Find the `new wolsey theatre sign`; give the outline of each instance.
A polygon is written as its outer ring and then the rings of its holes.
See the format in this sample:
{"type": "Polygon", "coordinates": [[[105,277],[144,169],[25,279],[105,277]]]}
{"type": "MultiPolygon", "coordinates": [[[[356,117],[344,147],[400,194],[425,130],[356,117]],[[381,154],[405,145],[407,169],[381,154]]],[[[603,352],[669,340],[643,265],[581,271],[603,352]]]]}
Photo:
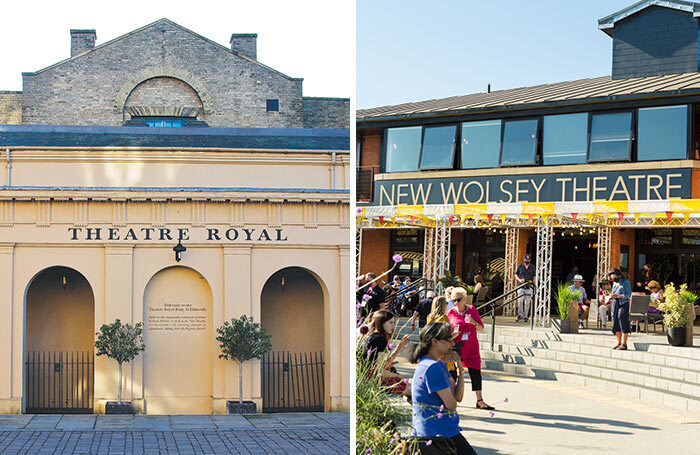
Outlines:
{"type": "Polygon", "coordinates": [[[678,169],[572,173],[435,178],[377,180],[375,183],[375,198],[379,205],[405,205],[538,202],[582,201],[603,200],[658,200],[691,197],[691,169],[678,169]]]}

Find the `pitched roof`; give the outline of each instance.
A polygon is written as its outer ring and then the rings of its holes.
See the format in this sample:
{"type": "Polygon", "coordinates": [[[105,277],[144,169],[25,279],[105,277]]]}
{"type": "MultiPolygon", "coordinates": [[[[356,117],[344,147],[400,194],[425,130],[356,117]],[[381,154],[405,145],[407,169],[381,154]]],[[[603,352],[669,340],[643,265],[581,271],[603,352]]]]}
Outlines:
{"type": "Polygon", "coordinates": [[[700,4],[692,2],[679,0],[643,0],[605,17],[598,21],[598,28],[612,37],[612,31],[616,23],[633,15],[644,9],[654,6],[662,7],[692,13],[694,17],[700,17],[700,4]]]}
{"type": "Polygon", "coordinates": [[[96,46],[90,50],[71,57],[58,62],[34,72],[23,72],[22,75],[35,75],[84,56],[108,46],[116,42],[142,31],[160,24],[168,24],[207,42],[212,45],[224,51],[262,67],[281,76],[290,80],[303,80],[303,78],[297,78],[291,77],[244,55],[234,52],[229,48],[220,44],[186,28],[166,18],[161,19],[134,30],[111,40],[96,46]]]}
{"type": "Polygon", "coordinates": [[[607,76],[570,81],[460,96],[358,110],[356,116],[358,121],[388,120],[402,118],[438,116],[521,109],[531,109],[567,105],[584,104],[646,98],[670,97],[691,94],[695,95],[700,94],[700,72],[612,80],[611,76],[607,76]]]}

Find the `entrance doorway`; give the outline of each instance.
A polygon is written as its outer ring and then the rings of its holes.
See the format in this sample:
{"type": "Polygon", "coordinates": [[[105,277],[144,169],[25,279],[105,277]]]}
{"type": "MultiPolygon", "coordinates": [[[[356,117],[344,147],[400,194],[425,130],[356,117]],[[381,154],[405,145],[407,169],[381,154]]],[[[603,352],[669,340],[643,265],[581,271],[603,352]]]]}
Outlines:
{"type": "Polygon", "coordinates": [[[261,310],[262,326],[271,336],[272,352],[262,360],[262,395],[264,412],[314,411],[323,411],[325,398],[323,353],[324,349],[324,295],[320,282],[310,273],[301,267],[288,267],[275,273],[266,282],[261,293],[261,310]]]}
{"type": "Polygon", "coordinates": [[[94,399],[94,298],[92,289],[86,278],[74,269],[58,266],[45,269],[34,277],[26,291],[25,374],[24,406],[27,413],[93,413],[94,399]]]}
{"type": "Polygon", "coordinates": [[[552,288],[554,293],[558,283],[564,283],[572,272],[582,275],[584,279],[583,286],[589,299],[595,298],[597,263],[597,234],[587,229],[575,228],[577,229],[555,229],[552,264],[552,288]]]}

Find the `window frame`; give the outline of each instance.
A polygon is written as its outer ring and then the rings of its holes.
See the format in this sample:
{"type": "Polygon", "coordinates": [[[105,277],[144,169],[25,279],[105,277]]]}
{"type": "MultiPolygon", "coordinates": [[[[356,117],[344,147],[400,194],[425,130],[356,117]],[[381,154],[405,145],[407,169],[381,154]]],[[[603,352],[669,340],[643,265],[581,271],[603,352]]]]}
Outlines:
{"type": "Polygon", "coordinates": [[[468,170],[491,169],[495,169],[500,168],[500,157],[502,145],[503,126],[505,119],[500,117],[491,119],[481,120],[463,121],[458,123],[458,131],[457,140],[460,146],[456,170],[468,170]],[[494,167],[472,167],[468,168],[464,167],[463,156],[462,149],[463,145],[462,141],[463,137],[462,133],[465,123],[477,123],[494,122],[499,121],[499,139],[497,165],[494,167]]]}
{"type": "Polygon", "coordinates": [[[523,167],[528,166],[538,166],[538,154],[541,144],[542,115],[539,116],[515,117],[502,119],[501,126],[501,135],[499,157],[499,164],[498,168],[523,167]],[[525,121],[528,120],[536,120],[537,122],[535,142],[532,161],[525,162],[502,164],[502,158],[506,125],[508,122],[517,121],[525,121]]]}
{"type": "Polygon", "coordinates": [[[277,99],[266,99],[266,112],[280,112],[280,109],[279,98],[275,98],[277,99]],[[270,109],[270,103],[272,102],[276,103],[276,109],[270,109]]]}
{"type": "Polygon", "coordinates": [[[636,153],[636,115],[638,108],[634,108],[605,110],[593,110],[589,111],[588,122],[587,148],[586,157],[586,164],[594,163],[619,162],[636,162],[636,160],[633,161],[633,149],[636,153]],[[631,113],[630,121],[629,140],[627,154],[626,158],[613,159],[593,160],[590,157],[592,132],[592,120],[595,115],[619,114],[622,113],[631,113]]]}
{"type": "Polygon", "coordinates": [[[541,116],[541,137],[540,141],[541,145],[541,162],[539,166],[547,167],[554,166],[575,166],[589,163],[588,158],[588,152],[590,141],[591,115],[593,111],[582,111],[580,112],[567,112],[559,114],[549,114],[541,116]],[[586,122],[586,150],[584,160],[586,160],[582,163],[551,164],[545,164],[544,145],[545,147],[544,138],[544,127],[545,117],[573,115],[579,115],[584,113],[587,117],[586,122]]]}
{"type": "Polygon", "coordinates": [[[384,128],[380,144],[380,173],[388,173],[390,174],[402,172],[421,172],[420,165],[420,157],[422,150],[422,143],[423,125],[406,125],[402,126],[396,126],[384,128]],[[388,137],[389,130],[405,128],[412,128],[415,127],[421,127],[421,141],[419,151],[417,166],[415,170],[411,170],[391,171],[387,170],[387,161],[388,155],[387,151],[388,137]]]}
{"type": "Polygon", "coordinates": [[[450,123],[446,124],[436,124],[427,126],[422,124],[421,141],[420,150],[418,160],[418,172],[432,170],[454,170],[455,166],[455,157],[457,141],[460,140],[459,123],[450,123]],[[421,164],[423,156],[425,135],[427,129],[441,128],[445,127],[454,127],[455,129],[453,140],[451,155],[451,163],[450,167],[423,167],[421,164]]]}
{"type": "Polygon", "coordinates": [[[635,139],[637,139],[639,135],[639,121],[638,119],[640,110],[665,108],[686,106],[686,143],[685,158],[671,158],[648,160],[639,160],[638,154],[638,140],[635,140],[634,155],[633,162],[638,162],[645,163],[657,161],[676,161],[684,159],[692,159],[693,147],[693,129],[694,117],[693,119],[694,104],[684,103],[679,104],[674,104],[654,106],[644,106],[635,108],[635,139]]]}

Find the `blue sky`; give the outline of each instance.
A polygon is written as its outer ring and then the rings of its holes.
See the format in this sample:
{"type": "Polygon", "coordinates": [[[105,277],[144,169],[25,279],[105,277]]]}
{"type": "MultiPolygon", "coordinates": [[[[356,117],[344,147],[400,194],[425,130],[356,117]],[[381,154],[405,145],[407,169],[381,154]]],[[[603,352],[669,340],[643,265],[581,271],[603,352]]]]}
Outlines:
{"type": "Polygon", "coordinates": [[[484,92],[490,82],[492,91],[497,90],[608,75],[611,71],[612,38],[598,29],[597,20],[633,4],[635,0],[542,0],[502,1],[449,0],[431,2],[414,0],[357,0],[357,105],[359,109],[474,93],[484,92]]]}

